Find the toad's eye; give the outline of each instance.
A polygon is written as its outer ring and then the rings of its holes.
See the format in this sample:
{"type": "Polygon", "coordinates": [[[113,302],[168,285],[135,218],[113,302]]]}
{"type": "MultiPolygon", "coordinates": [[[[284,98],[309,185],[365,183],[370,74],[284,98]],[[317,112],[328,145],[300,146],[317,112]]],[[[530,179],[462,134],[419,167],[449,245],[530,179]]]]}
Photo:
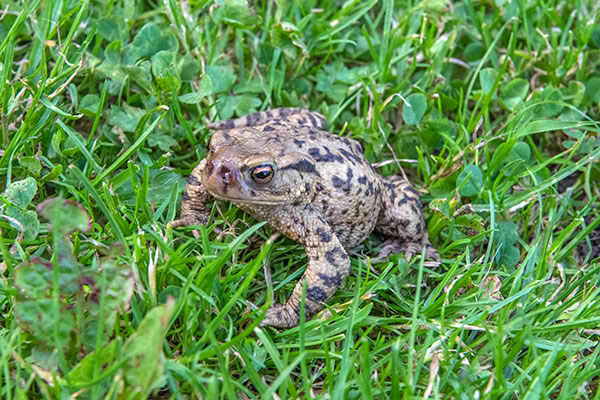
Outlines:
{"type": "Polygon", "coordinates": [[[250,171],[250,175],[253,180],[258,183],[266,183],[270,181],[273,177],[275,173],[274,166],[267,164],[262,164],[252,168],[250,171]]]}

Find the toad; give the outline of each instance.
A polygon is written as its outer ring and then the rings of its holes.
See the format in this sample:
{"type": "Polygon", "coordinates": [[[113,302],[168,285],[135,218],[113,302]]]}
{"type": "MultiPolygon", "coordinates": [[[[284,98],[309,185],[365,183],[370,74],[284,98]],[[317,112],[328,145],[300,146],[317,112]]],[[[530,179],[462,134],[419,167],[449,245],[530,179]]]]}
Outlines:
{"type": "Polygon", "coordinates": [[[372,231],[376,231],[388,239],[382,246],[381,256],[403,251],[407,258],[425,249],[425,255],[439,262],[439,255],[429,241],[418,194],[407,180],[399,176],[381,177],[365,158],[360,144],[355,140],[331,134],[325,130],[326,120],[320,113],[294,108],[279,108],[268,111],[253,113],[241,118],[217,122],[207,125],[214,131],[205,157],[192,172],[184,192],[181,207],[181,218],[170,223],[172,227],[207,224],[210,215],[205,205],[213,199],[229,201],[304,247],[308,258],[307,268],[286,304],[274,304],[266,313],[261,325],[288,328],[298,325],[304,282],[306,282],[305,315],[307,320],[319,311],[341,285],[350,271],[350,261],[347,250],[360,244],[372,231]]]}

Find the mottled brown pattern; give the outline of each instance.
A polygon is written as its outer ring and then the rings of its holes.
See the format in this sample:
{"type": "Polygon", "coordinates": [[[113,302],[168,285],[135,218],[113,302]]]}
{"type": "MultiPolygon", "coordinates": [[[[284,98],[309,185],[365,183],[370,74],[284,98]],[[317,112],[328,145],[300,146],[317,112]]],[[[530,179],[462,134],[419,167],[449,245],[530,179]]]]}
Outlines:
{"type": "Polygon", "coordinates": [[[360,144],[352,139],[342,138],[324,131],[326,121],[319,113],[293,108],[279,108],[209,125],[214,131],[206,158],[199,163],[188,180],[182,203],[181,219],[172,222],[170,226],[180,226],[205,224],[209,217],[205,204],[213,198],[230,201],[260,220],[266,221],[275,229],[304,246],[308,257],[308,267],[287,303],[275,305],[268,311],[262,325],[281,327],[293,327],[299,323],[299,313],[304,281],[306,282],[306,318],[310,318],[323,307],[323,303],[330,299],[350,271],[350,261],[346,250],[359,244],[375,229],[389,238],[381,251],[385,254],[402,251],[409,257],[425,248],[427,256],[439,261],[439,256],[429,242],[418,195],[409,182],[398,176],[383,178],[377,174],[364,157],[360,144]]]}

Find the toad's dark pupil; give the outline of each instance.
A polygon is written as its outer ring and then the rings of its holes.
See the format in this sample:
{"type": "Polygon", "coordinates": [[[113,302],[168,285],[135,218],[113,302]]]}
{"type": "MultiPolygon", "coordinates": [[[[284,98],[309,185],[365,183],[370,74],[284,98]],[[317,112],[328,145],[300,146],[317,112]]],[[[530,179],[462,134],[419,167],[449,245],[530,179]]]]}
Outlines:
{"type": "Polygon", "coordinates": [[[267,165],[259,165],[253,169],[251,173],[252,177],[255,181],[261,182],[265,182],[271,179],[273,174],[273,169],[271,166],[267,165]]]}
{"type": "Polygon", "coordinates": [[[255,177],[257,177],[259,179],[265,179],[270,175],[270,171],[258,171],[260,172],[256,172],[255,177]]]}

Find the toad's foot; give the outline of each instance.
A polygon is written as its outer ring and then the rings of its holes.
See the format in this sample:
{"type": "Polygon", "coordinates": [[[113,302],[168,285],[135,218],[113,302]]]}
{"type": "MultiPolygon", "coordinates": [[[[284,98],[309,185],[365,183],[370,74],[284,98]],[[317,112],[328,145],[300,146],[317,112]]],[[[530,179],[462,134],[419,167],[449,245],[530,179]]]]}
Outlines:
{"type": "MultiPolygon", "coordinates": [[[[171,221],[166,226],[172,228],[180,227],[195,226],[206,225],[208,221],[208,218],[201,214],[188,214],[179,219],[171,221]]],[[[196,239],[200,238],[201,234],[199,229],[193,229],[192,232],[196,239]]]]}
{"type": "MultiPolygon", "coordinates": [[[[264,318],[259,326],[271,326],[279,328],[289,329],[299,325],[300,321],[300,304],[294,304],[292,298],[292,301],[285,304],[274,304],[267,311],[264,318]]],[[[309,321],[313,316],[321,310],[323,306],[323,302],[313,301],[306,297],[305,302],[305,321],[309,321]]]]}
{"type": "Polygon", "coordinates": [[[260,325],[261,326],[271,326],[279,328],[290,328],[294,327],[298,325],[300,321],[299,310],[293,307],[288,307],[284,304],[276,304],[267,310],[266,314],[260,325]]]}
{"type": "Polygon", "coordinates": [[[441,265],[441,259],[435,248],[428,242],[424,244],[415,242],[403,242],[394,239],[390,239],[382,243],[379,256],[370,260],[375,263],[381,262],[387,259],[390,254],[404,253],[406,259],[410,260],[413,255],[421,253],[424,246],[425,248],[425,257],[434,260],[436,266],[441,265]]]}

